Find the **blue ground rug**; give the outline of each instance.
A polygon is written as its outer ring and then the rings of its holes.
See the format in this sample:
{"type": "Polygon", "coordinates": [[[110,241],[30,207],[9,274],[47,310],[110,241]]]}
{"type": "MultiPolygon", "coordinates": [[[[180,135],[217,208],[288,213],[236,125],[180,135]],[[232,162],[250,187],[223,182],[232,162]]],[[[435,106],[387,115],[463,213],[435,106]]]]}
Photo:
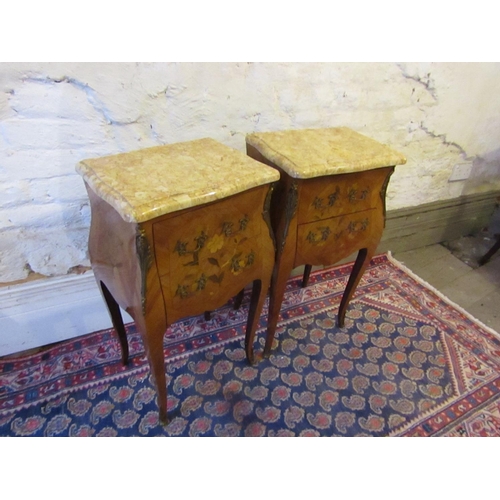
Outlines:
{"type": "MultiPolygon", "coordinates": [[[[289,279],[272,354],[252,367],[246,362],[243,344],[249,298],[247,293],[240,309],[235,311],[230,303],[213,313],[209,321],[198,315],[175,324],[166,332],[164,346],[168,387],[168,411],[171,422],[166,426],[160,425],[150,372],[140,337],[133,324],[126,325],[131,353],[128,367],[121,366],[119,345],[113,330],[97,332],[47,348],[35,354],[0,359],[0,436],[445,436],[500,436],[500,336],[466,313],[386,254],[373,258],[349,307],[343,329],[336,326],[338,308],[352,265],[344,265],[311,274],[309,287],[300,288],[300,278],[289,279]]],[[[257,336],[261,350],[264,343],[267,308],[265,304],[257,336]]]]}

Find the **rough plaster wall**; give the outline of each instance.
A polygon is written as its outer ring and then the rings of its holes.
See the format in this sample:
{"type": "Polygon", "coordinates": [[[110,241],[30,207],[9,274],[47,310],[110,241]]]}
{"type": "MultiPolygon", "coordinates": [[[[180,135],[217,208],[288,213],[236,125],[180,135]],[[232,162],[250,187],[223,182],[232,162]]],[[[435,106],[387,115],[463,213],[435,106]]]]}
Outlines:
{"type": "Polygon", "coordinates": [[[388,209],[399,208],[458,196],[465,193],[499,188],[500,142],[500,64],[401,63],[120,63],[2,63],[0,67],[0,183],[2,187],[0,202],[0,282],[9,282],[26,278],[31,271],[49,276],[65,274],[81,266],[88,266],[87,240],[90,217],[89,204],[82,180],[74,171],[75,164],[81,159],[209,136],[244,152],[245,133],[292,128],[346,126],[393,146],[407,155],[408,165],[397,168],[388,189],[388,209]],[[473,163],[473,171],[468,181],[448,182],[453,165],[464,162],[473,163]]]}

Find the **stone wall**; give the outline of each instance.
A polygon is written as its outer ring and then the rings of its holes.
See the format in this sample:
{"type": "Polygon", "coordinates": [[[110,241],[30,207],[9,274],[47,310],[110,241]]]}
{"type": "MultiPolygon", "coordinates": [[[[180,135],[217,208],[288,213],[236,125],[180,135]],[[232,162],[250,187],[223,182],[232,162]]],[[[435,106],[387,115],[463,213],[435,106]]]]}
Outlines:
{"type": "Polygon", "coordinates": [[[9,283],[27,278],[30,272],[45,276],[60,276],[88,267],[87,240],[90,217],[89,204],[82,180],[75,172],[75,165],[80,159],[209,136],[244,152],[246,133],[291,128],[347,126],[388,144],[406,154],[409,162],[393,175],[388,192],[388,209],[402,208],[500,187],[500,63],[70,63],[0,63],[0,282],[9,283]],[[473,169],[468,180],[448,182],[453,168],[457,163],[469,164],[473,169]]]}

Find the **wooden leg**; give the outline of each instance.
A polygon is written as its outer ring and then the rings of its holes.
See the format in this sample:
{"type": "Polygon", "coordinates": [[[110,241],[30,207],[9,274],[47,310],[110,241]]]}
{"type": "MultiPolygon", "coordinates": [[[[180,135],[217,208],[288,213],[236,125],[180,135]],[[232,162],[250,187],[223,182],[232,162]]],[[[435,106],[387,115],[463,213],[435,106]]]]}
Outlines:
{"type": "Polygon", "coordinates": [[[211,311],[205,311],[204,313],[204,317],[205,321],[209,321],[211,318],[211,311]]]}
{"type": "Polygon", "coordinates": [[[302,283],[301,287],[303,288],[307,287],[310,274],[311,273],[312,265],[306,264],[304,270],[302,283]]]}
{"type": "Polygon", "coordinates": [[[157,393],[157,402],[159,410],[159,420],[162,425],[166,425],[170,422],[167,416],[167,394],[164,357],[163,348],[163,336],[157,332],[148,331],[145,335],[143,335],[146,352],[157,393]]]}
{"type": "Polygon", "coordinates": [[[288,278],[292,269],[290,265],[282,265],[278,259],[278,261],[274,269],[271,283],[270,294],[267,332],[263,357],[269,357],[271,350],[279,317],[281,307],[288,278]]]}
{"type": "Polygon", "coordinates": [[[233,304],[234,310],[238,310],[240,307],[242,303],[244,296],[244,289],[242,289],[236,296],[234,300],[234,306],[233,304]]]}
{"type": "Polygon", "coordinates": [[[129,356],[129,350],[127,338],[122,316],[121,314],[120,307],[104,283],[100,280],[100,285],[103,297],[104,297],[114,328],[118,335],[121,349],[122,364],[126,366],[128,364],[129,356]]]}
{"type": "Polygon", "coordinates": [[[498,236],[496,242],[492,247],[483,257],[479,259],[479,264],[482,265],[486,264],[490,259],[500,248],[500,236],[498,236]]]}
{"type": "Polygon", "coordinates": [[[354,264],[345,290],[339,307],[338,322],[339,327],[343,327],[346,313],[347,307],[365,270],[374,254],[376,250],[376,246],[374,247],[361,249],[358,253],[357,258],[354,264]]]}
{"type": "Polygon", "coordinates": [[[247,360],[251,365],[255,362],[253,345],[254,343],[255,334],[266,295],[268,287],[262,287],[262,280],[254,280],[253,284],[250,304],[247,323],[245,341],[245,348],[247,360]]]}

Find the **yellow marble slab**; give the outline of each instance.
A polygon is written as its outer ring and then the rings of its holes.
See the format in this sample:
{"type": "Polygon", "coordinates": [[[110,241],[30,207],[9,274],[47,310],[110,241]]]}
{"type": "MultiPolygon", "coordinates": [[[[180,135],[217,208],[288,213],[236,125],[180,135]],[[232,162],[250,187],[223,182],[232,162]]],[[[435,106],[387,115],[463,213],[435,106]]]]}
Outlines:
{"type": "Polygon", "coordinates": [[[168,213],[218,200],[261,185],[270,183],[279,179],[278,171],[252,159],[243,153],[226,146],[212,139],[207,138],[198,140],[155,147],[104,157],[83,160],[77,165],[76,169],[95,193],[115,208],[126,222],[143,222],[168,213]]]}
{"type": "Polygon", "coordinates": [[[250,134],[246,136],[246,142],[257,149],[261,154],[294,178],[309,178],[327,175],[356,172],[389,166],[401,165],[406,163],[406,158],[400,153],[385,145],[345,127],[333,128],[290,130],[250,134]]]}

